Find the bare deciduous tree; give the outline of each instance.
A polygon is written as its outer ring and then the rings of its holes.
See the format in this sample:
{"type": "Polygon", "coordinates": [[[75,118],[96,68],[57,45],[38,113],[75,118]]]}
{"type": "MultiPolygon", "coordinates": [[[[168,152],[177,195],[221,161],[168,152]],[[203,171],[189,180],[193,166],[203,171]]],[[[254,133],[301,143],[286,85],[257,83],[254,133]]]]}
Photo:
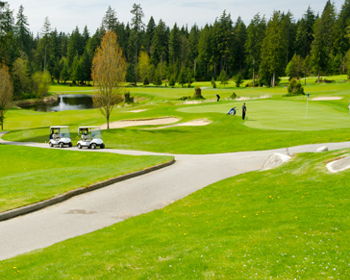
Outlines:
{"type": "Polygon", "coordinates": [[[122,50],[117,42],[117,35],[111,31],[107,31],[102,40],[101,45],[97,50],[93,60],[92,73],[92,78],[94,82],[94,85],[98,87],[99,91],[94,97],[94,102],[96,106],[100,107],[102,114],[106,117],[107,125],[107,129],[109,129],[109,122],[111,113],[113,109],[114,105],[122,101],[121,93],[123,92],[123,83],[125,82],[126,68],[126,62],[122,50]]]}
{"type": "Polygon", "coordinates": [[[11,78],[9,73],[9,69],[6,65],[2,64],[0,64],[0,121],[1,129],[3,130],[5,115],[6,111],[10,106],[12,102],[13,94],[13,86],[11,78]]]}

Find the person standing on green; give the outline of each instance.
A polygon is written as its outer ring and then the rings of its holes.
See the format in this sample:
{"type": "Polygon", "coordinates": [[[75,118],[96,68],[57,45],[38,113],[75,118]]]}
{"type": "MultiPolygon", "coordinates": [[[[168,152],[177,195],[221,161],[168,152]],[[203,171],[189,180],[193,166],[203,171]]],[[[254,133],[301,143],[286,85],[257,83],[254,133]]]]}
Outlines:
{"type": "Polygon", "coordinates": [[[247,109],[246,104],[247,103],[243,103],[242,110],[242,119],[245,120],[246,116],[247,109]]]}

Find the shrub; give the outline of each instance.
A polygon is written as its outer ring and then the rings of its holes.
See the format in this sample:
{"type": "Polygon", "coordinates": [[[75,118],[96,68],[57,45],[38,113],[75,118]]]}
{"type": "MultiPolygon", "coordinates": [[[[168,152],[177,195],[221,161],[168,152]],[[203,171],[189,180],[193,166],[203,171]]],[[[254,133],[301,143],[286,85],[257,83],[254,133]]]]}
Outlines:
{"type": "Polygon", "coordinates": [[[124,94],[124,102],[128,104],[133,103],[134,103],[134,97],[132,97],[130,96],[130,92],[128,92],[124,94]]]}
{"type": "Polygon", "coordinates": [[[192,99],[191,96],[184,96],[178,99],[183,101],[187,100],[191,100],[192,99]]]}
{"type": "Polygon", "coordinates": [[[149,85],[150,82],[149,81],[148,77],[145,77],[143,83],[143,85],[149,85]]]}
{"type": "Polygon", "coordinates": [[[235,82],[237,87],[241,87],[240,86],[243,82],[243,80],[241,74],[238,74],[235,78],[235,82]]]}
{"type": "Polygon", "coordinates": [[[320,83],[333,83],[336,81],[334,80],[330,80],[323,78],[318,79],[320,80],[316,80],[316,84],[317,82],[320,83]]]}
{"type": "Polygon", "coordinates": [[[154,82],[154,86],[155,85],[159,86],[162,85],[162,80],[159,74],[158,76],[156,73],[154,80],[153,84],[154,82]]]}
{"type": "Polygon", "coordinates": [[[220,73],[218,80],[219,79],[221,83],[221,84],[226,85],[228,84],[228,78],[227,74],[225,70],[222,70],[220,73]]]}
{"type": "Polygon", "coordinates": [[[293,78],[292,80],[291,78],[288,88],[288,92],[287,96],[304,95],[305,95],[304,90],[299,80],[295,78],[293,78]]]}
{"type": "Polygon", "coordinates": [[[194,95],[192,99],[206,99],[202,96],[201,92],[201,88],[200,87],[196,87],[195,90],[195,91],[194,95]]]}
{"type": "Polygon", "coordinates": [[[237,94],[234,92],[233,92],[230,97],[232,99],[236,99],[237,98],[237,94]]]}
{"type": "Polygon", "coordinates": [[[169,86],[174,87],[176,82],[174,76],[172,76],[171,78],[170,76],[169,82],[169,86]]]}
{"type": "Polygon", "coordinates": [[[214,78],[214,76],[211,80],[211,84],[214,89],[217,87],[216,82],[214,78]]]}

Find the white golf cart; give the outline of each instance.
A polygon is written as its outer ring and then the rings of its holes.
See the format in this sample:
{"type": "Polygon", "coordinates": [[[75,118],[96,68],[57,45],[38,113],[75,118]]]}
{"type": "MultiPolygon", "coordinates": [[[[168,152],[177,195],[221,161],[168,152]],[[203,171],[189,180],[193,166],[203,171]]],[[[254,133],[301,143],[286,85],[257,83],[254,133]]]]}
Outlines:
{"type": "Polygon", "coordinates": [[[81,149],[85,147],[92,149],[96,149],[98,147],[101,149],[105,148],[105,146],[103,142],[101,132],[99,127],[93,126],[81,126],[83,127],[79,127],[78,132],[80,139],[77,144],[77,148],[81,149]]]}
{"type": "Polygon", "coordinates": [[[56,147],[54,146],[61,148],[66,147],[64,146],[72,147],[72,142],[70,136],[69,127],[67,126],[51,126],[50,129],[50,135],[49,146],[52,147],[56,147]]]}

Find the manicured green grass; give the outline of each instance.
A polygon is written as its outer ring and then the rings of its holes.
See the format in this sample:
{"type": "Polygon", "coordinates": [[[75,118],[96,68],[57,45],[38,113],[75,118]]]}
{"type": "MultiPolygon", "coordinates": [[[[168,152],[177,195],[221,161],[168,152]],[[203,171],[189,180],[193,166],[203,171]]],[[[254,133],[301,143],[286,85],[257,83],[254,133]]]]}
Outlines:
{"type": "MultiPolygon", "coordinates": [[[[304,102],[300,102],[288,100],[274,100],[258,101],[256,100],[247,102],[249,119],[244,124],[249,127],[261,129],[284,130],[318,130],[342,128],[349,128],[350,116],[346,107],[341,111],[335,108],[320,102],[311,102],[306,103],[306,97],[304,102]]],[[[191,107],[184,107],[177,110],[182,112],[193,113],[208,113],[212,112],[221,113],[229,111],[229,104],[222,104],[206,105],[191,107]]],[[[243,102],[236,102],[237,110],[241,108],[243,102]]]]}
{"type": "MultiPolygon", "coordinates": [[[[157,130],[148,130],[143,127],[137,127],[111,130],[103,133],[107,147],[112,148],[137,149],[162,152],[181,153],[212,153],[275,148],[312,143],[350,141],[350,133],[348,105],[350,100],[350,83],[345,82],[345,76],[327,77],[336,80],[336,83],[326,84],[315,84],[316,77],[309,77],[305,91],[311,94],[308,113],[306,109],[306,96],[282,97],[288,92],[285,85],[287,78],[282,79],[282,86],[274,88],[246,88],[234,89],[238,96],[252,98],[247,100],[248,112],[248,120],[243,122],[239,116],[233,117],[225,115],[230,108],[234,106],[240,109],[243,101],[229,100],[233,89],[203,89],[203,95],[207,98],[203,103],[190,105],[178,100],[179,97],[193,94],[194,88],[170,88],[142,87],[128,88],[132,94],[148,101],[128,107],[116,108],[112,114],[111,121],[126,119],[137,119],[172,116],[180,118],[180,122],[203,118],[211,120],[212,124],[201,127],[175,127],[157,130]],[[311,99],[320,96],[341,96],[342,100],[328,101],[312,101],[311,99]],[[215,93],[220,93],[222,101],[215,103],[215,93]],[[148,109],[144,112],[136,113],[129,112],[136,109],[148,109]],[[252,99],[262,96],[271,96],[267,99],[252,99]]],[[[48,141],[48,125],[71,125],[71,133],[76,133],[78,125],[102,125],[105,121],[98,109],[45,113],[23,110],[10,110],[5,121],[5,129],[11,132],[3,138],[8,140],[19,141],[32,141],[43,142],[48,141]]],[[[76,134],[72,134],[76,141],[76,134]]],[[[203,86],[207,82],[201,82],[203,86]]]]}
{"type": "Polygon", "coordinates": [[[43,200],[79,187],[84,187],[100,181],[119,176],[120,175],[144,169],[170,160],[170,157],[142,156],[132,156],[92,152],[76,152],[53,149],[46,149],[23,147],[4,145],[0,145],[0,153],[1,157],[0,164],[0,211],[4,211],[43,200]]]}
{"type": "MultiPolygon", "coordinates": [[[[211,82],[205,81],[197,82],[193,83],[191,88],[183,87],[177,85],[174,87],[166,87],[144,86],[140,83],[138,87],[126,87],[125,90],[136,96],[143,97],[154,100],[175,100],[185,96],[193,96],[195,86],[202,87],[202,93],[205,98],[210,99],[215,99],[216,94],[220,94],[222,98],[228,98],[234,91],[238,96],[251,97],[256,97],[265,95],[280,96],[287,93],[288,79],[287,77],[282,77],[281,80],[280,85],[274,88],[262,87],[250,88],[243,85],[239,88],[236,87],[234,82],[230,80],[227,85],[223,85],[219,82],[217,82],[217,88],[212,88],[211,82]]],[[[308,77],[306,80],[306,85],[304,85],[304,79],[301,80],[306,92],[313,94],[331,94],[338,93],[342,95],[349,95],[350,84],[347,80],[346,75],[324,77],[327,79],[335,81],[334,83],[323,83],[319,84],[315,83],[318,77],[308,77]]],[[[49,92],[58,94],[81,93],[93,94],[97,89],[93,87],[84,86],[52,85],[49,92]]],[[[248,79],[246,82],[250,82],[248,79]]]]}
{"type": "Polygon", "coordinates": [[[60,94],[60,93],[64,94],[68,94],[76,92],[86,92],[86,93],[95,91],[98,90],[94,87],[90,86],[76,86],[66,85],[60,84],[62,85],[56,84],[50,86],[49,92],[54,93],[60,94]]]}
{"type": "MultiPolygon", "coordinates": [[[[210,125],[198,127],[175,127],[163,129],[155,129],[149,130],[144,127],[135,127],[103,131],[104,140],[108,148],[133,149],[177,153],[196,153],[201,154],[248,150],[257,150],[291,146],[310,143],[350,141],[350,128],[348,128],[348,121],[349,115],[345,106],[337,103],[324,105],[320,102],[312,103],[328,112],[327,119],[328,123],[324,122],[324,116],[319,113],[320,119],[313,117],[314,122],[308,122],[308,119],[304,119],[305,113],[305,104],[300,102],[299,119],[294,120],[294,112],[284,115],[286,119],[273,117],[279,113],[275,111],[273,116],[265,109],[271,109],[269,103],[274,102],[285,102],[276,100],[262,100],[248,103],[248,121],[242,121],[239,116],[227,116],[226,112],[234,105],[240,106],[240,103],[225,102],[219,105],[214,104],[200,105],[176,106],[169,104],[150,106],[148,111],[135,114],[116,110],[112,120],[174,116],[179,117],[181,122],[196,119],[206,118],[212,121],[210,125]],[[254,111],[252,106],[256,103],[263,111],[254,111]],[[211,108],[218,112],[200,112],[206,109],[211,108]],[[281,123],[294,130],[283,130],[281,123]],[[255,124],[268,129],[256,128],[251,128],[255,124]],[[179,112],[179,108],[188,112],[179,112]],[[257,114],[261,114],[261,119],[257,118],[257,114]],[[313,130],[315,127],[322,130],[313,130]]],[[[22,125],[31,124],[33,129],[17,129],[4,136],[5,139],[15,141],[25,141],[48,142],[48,125],[71,124],[72,139],[76,140],[76,131],[78,125],[99,125],[105,122],[97,110],[82,110],[51,113],[41,113],[40,118],[35,111],[33,117],[28,113],[23,116],[17,115],[15,110],[12,120],[18,128],[22,125]]],[[[289,109],[288,104],[299,104],[295,101],[286,101],[284,107],[289,109]]]]}
{"type": "Polygon", "coordinates": [[[350,217],[349,189],[350,172],[346,171],[335,175],[326,172],[325,162],[349,152],[333,152],[322,154],[304,154],[299,156],[290,163],[275,170],[263,172],[255,172],[228,179],[210,186],[163,209],[131,219],[93,233],[71,239],[46,248],[5,261],[0,262],[0,279],[7,279],[149,279],[349,279],[350,217]]]}

